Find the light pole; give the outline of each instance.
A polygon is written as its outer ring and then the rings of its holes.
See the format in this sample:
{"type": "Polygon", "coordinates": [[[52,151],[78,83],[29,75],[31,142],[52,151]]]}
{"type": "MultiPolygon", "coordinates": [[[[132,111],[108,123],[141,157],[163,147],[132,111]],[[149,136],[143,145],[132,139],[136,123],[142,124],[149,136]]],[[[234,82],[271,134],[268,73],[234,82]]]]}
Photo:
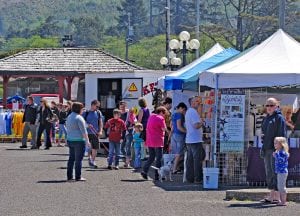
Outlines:
{"type": "Polygon", "coordinates": [[[283,30],[285,29],[285,14],[286,4],[286,0],[279,0],[278,5],[279,3],[279,19],[278,17],[279,21],[279,28],[283,30]]]}
{"type": "Polygon", "coordinates": [[[194,52],[199,49],[200,45],[200,42],[196,39],[194,39],[190,40],[190,36],[189,32],[185,31],[182,31],[179,35],[179,40],[175,39],[170,40],[169,45],[170,50],[171,48],[171,52],[169,54],[169,58],[167,57],[162,57],[160,61],[161,64],[166,67],[170,66],[172,70],[173,69],[178,67],[182,64],[183,68],[187,63],[187,53],[190,52],[194,52]],[[177,52],[182,54],[182,60],[176,56],[177,52]]]}

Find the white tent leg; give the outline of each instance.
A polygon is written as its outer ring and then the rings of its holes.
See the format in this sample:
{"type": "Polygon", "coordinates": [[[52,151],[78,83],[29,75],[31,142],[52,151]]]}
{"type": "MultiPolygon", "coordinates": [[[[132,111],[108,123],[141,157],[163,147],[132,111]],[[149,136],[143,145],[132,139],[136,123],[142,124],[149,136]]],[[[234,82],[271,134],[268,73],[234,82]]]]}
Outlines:
{"type": "Polygon", "coordinates": [[[214,141],[212,143],[212,147],[213,157],[212,157],[214,166],[216,169],[217,165],[216,157],[217,153],[217,150],[216,145],[217,147],[217,141],[218,123],[218,90],[218,79],[219,75],[217,73],[215,76],[215,97],[214,114],[214,132],[213,137],[214,135],[214,141]]]}

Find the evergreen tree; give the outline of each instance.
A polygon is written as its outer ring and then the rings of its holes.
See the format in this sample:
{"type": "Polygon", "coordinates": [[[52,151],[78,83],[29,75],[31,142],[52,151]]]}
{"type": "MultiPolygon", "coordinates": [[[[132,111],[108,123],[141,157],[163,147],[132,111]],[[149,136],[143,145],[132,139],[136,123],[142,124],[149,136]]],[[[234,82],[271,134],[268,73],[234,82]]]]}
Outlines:
{"type": "Polygon", "coordinates": [[[75,46],[94,46],[92,47],[99,45],[104,35],[104,26],[100,17],[96,16],[95,17],[86,15],[85,16],[81,16],[74,18],[70,19],[70,24],[74,26],[75,31],[73,33],[73,37],[75,40],[75,46]]]}
{"type": "MultiPolygon", "coordinates": [[[[222,0],[221,2],[218,0],[213,1],[220,6],[221,10],[220,9],[222,19],[215,21],[211,20],[211,22],[207,23],[201,28],[203,33],[215,40],[220,37],[224,39],[233,47],[241,51],[261,42],[274,32],[278,27],[278,1],[270,0],[257,0],[253,1],[243,0],[222,0]]],[[[287,0],[287,8],[293,8],[297,11],[297,7],[293,6],[293,2],[287,0]]],[[[286,16],[287,20],[294,13],[290,12],[286,16]]]]}
{"type": "Polygon", "coordinates": [[[118,7],[117,9],[120,15],[119,16],[119,21],[118,28],[120,32],[126,32],[126,36],[128,33],[128,29],[129,25],[133,27],[129,33],[133,35],[130,35],[132,39],[139,39],[142,37],[147,34],[148,17],[148,13],[146,13],[146,7],[145,9],[144,1],[138,0],[123,0],[121,4],[121,7],[118,7]]]}

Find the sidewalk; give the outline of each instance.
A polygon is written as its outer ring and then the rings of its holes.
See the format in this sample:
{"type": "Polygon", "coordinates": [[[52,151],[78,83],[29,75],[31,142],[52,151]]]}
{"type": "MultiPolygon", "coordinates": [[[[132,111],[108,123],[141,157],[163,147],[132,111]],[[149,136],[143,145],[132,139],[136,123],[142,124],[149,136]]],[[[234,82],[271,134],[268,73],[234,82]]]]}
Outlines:
{"type": "MultiPolygon", "coordinates": [[[[264,188],[250,188],[248,189],[242,189],[226,190],[226,200],[230,200],[234,199],[239,200],[245,200],[258,201],[264,198],[268,195],[269,192],[270,191],[264,188]]],[[[296,187],[294,188],[287,188],[288,194],[288,201],[299,202],[300,202],[300,187],[296,187]]]]}

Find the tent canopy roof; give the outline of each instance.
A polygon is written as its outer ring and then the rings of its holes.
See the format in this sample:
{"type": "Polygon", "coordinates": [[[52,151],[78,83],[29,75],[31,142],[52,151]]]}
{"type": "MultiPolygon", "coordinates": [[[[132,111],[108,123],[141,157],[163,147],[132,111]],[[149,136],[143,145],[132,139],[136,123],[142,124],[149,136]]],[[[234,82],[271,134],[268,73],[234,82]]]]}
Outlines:
{"type": "Polygon", "coordinates": [[[197,83],[198,77],[201,72],[214,66],[238,54],[240,52],[236,50],[231,48],[229,48],[210,56],[208,55],[200,61],[194,64],[194,63],[177,76],[173,76],[167,75],[165,78],[165,90],[178,90],[182,89],[191,90],[197,91],[197,83]]]}
{"type": "Polygon", "coordinates": [[[198,64],[207,59],[218,53],[219,53],[226,49],[223,47],[218,43],[217,43],[212,47],[204,54],[199,58],[195,60],[191,63],[180,69],[171,73],[166,76],[163,76],[158,79],[158,83],[159,87],[164,89],[167,90],[172,90],[170,89],[165,89],[165,81],[166,77],[170,78],[172,77],[176,77],[184,73],[190,69],[194,67],[198,64]]]}
{"type": "Polygon", "coordinates": [[[218,74],[218,87],[223,88],[255,87],[268,86],[285,85],[299,83],[300,79],[300,62],[299,58],[300,54],[300,43],[287,34],[283,30],[279,29],[279,30],[263,42],[250,50],[244,52],[237,58],[233,59],[233,60],[207,70],[200,75],[200,85],[206,85],[210,87],[216,87],[216,82],[215,78],[218,74]]]}

